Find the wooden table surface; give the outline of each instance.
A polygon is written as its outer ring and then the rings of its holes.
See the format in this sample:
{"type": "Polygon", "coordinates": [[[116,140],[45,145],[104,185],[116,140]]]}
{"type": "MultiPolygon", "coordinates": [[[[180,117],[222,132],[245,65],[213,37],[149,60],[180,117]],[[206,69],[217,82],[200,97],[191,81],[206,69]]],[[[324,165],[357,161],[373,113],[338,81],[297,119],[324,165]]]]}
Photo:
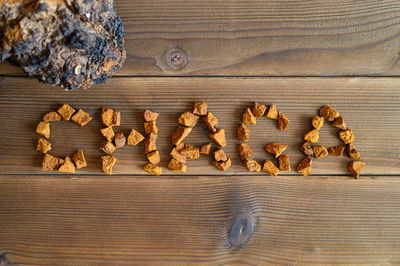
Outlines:
{"type": "MultiPolygon", "coordinates": [[[[68,92],[27,78],[20,69],[4,61],[0,67],[0,265],[90,265],[139,264],[143,265],[232,264],[400,264],[400,6],[397,1],[372,0],[362,1],[272,1],[250,0],[241,1],[115,0],[115,6],[125,26],[128,57],[122,69],[106,83],[86,90],[68,92]],[[293,170],[303,156],[299,148],[304,133],[310,129],[310,119],[322,105],[329,104],[339,111],[355,134],[357,146],[366,165],[362,176],[357,180],[349,176],[346,166],[350,159],[346,157],[313,159],[313,175],[304,178],[294,171],[282,172],[277,177],[245,171],[237,154],[236,126],[240,123],[242,112],[255,101],[276,105],[291,121],[288,131],[278,131],[271,120],[259,119],[256,126],[251,126],[251,145],[258,160],[275,160],[263,150],[269,142],[281,142],[287,144],[293,170]],[[170,136],[176,126],[179,113],[190,111],[193,101],[205,100],[226,131],[228,144],[225,150],[232,159],[232,167],[225,172],[218,171],[207,156],[188,162],[187,174],[177,174],[166,169],[171,147],[170,136]],[[161,153],[163,176],[149,176],[142,168],[146,161],[143,144],[116,151],[117,163],[112,176],[104,175],[101,170],[99,145],[102,140],[100,111],[104,105],[122,111],[122,131],[128,133],[132,127],[143,132],[141,110],[150,109],[160,113],[158,146],[161,153]],[[89,166],[72,175],[41,171],[42,156],[35,149],[38,136],[34,131],[43,114],[58,107],[62,102],[87,110],[94,118],[84,129],[71,122],[62,121],[52,125],[53,155],[64,156],[80,148],[84,149],[89,166]],[[180,53],[186,59],[182,65],[171,64],[173,53],[180,53]]],[[[339,144],[335,129],[325,126],[321,131],[321,144],[328,146],[339,144]]],[[[199,145],[208,142],[205,127],[194,128],[186,143],[199,145]]]]}

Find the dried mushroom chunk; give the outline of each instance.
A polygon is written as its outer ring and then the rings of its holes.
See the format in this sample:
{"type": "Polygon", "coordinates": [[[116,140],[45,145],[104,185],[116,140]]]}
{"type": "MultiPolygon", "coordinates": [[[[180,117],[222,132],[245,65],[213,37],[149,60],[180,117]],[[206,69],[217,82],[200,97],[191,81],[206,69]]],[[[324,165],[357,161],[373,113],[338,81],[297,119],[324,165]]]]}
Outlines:
{"type": "Polygon", "coordinates": [[[212,162],[214,166],[218,169],[222,171],[225,171],[230,168],[231,164],[231,159],[229,158],[225,161],[214,161],[212,162]]]}
{"type": "Polygon", "coordinates": [[[256,125],[256,118],[252,112],[250,108],[247,108],[243,114],[242,117],[242,121],[244,124],[255,125],[256,125]]]}
{"type": "Polygon", "coordinates": [[[316,129],[318,130],[323,127],[324,119],[325,118],[315,115],[314,115],[312,119],[312,126],[316,129]]]}
{"type": "Polygon", "coordinates": [[[276,105],[274,104],[272,105],[270,105],[267,112],[265,114],[266,117],[272,119],[276,120],[278,117],[278,113],[276,107],[276,105]]]}
{"type": "Polygon", "coordinates": [[[344,151],[345,147],[341,145],[339,145],[337,146],[329,147],[328,152],[329,155],[342,156],[342,155],[344,151]]]}
{"type": "Polygon", "coordinates": [[[336,118],[332,121],[331,125],[338,128],[342,129],[346,129],[346,124],[342,116],[340,116],[336,118]]]}
{"type": "Polygon", "coordinates": [[[159,131],[157,126],[156,125],[156,121],[151,121],[149,122],[145,122],[144,125],[145,133],[148,134],[153,133],[158,134],[159,131]]]}
{"type": "Polygon", "coordinates": [[[314,155],[317,158],[323,158],[327,156],[328,154],[328,150],[327,152],[326,148],[321,145],[317,145],[312,147],[314,155]]]}
{"type": "Polygon", "coordinates": [[[271,175],[272,176],[277,176],[277,175],[279,171],[279,170],[271,161],[267,160],[266,160],[263,165],[262,170],[263,171],[271,175]]]}
{"type": "Polygon", "coordinates": [[[215,132],[217,131],[218,123],[218,119],[210,112],[208,112],[206,116],[203,117],[203,120],[206,126],[210,132],[215,132]]]}
{"type": "Polygon", "coordinates": [[[277,129],[280,130],[284,131],[287,130],[287,129],[289,125],[289,120],[286,115],[279,111],[278,113],[277,122],[277,129]]]}
{"type": "Polygon", "coordinates": [[[311,174],[311,170],[312,162],[311,158],[307,157],[308,158],[304,158],[301,162],[299,162],[296,169],[298,173],[299,173],[304,176],[309,176],[311,174]]]}
{"type": "Polygon", "coordinates": [[[261,171],[261,166],[258,162],[253,159],[249,158],[245,158],[242,163],[243,165],[248,171],[259,172],[261,171]]]}
{"type": "Polygon", "coordinates": [[[178,123],[179,123],[185,126],[194,127],[197,123],[199,118],[200,117],[190,112],[183,112],[178,119],[178,123]]]}
{"type": "Polygon", "coordinates": [[[107,139],[107,141],[111,142],[114,139],[115,135],[115,134],[112,127],[110,126],[105,128],[104,128],[100,130],[101,134],[107,139]]]}
{"type": "Polygon", "coordinates": [[[281,154],[282,152],[286,150],[288,146],[284,144],[278,143],[269,143],[265,148],[266,151],[275,155],[275,158],[278,158],[281,154]]]}
{"type": "Polygon", "coordinates": [[[143,168],[144,170],[150,174],[158,176],[162,174],[162,169],[161,167],[151,163],[147,163],[143,168]]]}
{"type": "Polygon", "coordinates": [[[50,123],[48,122],[40,121],[36,129],[36,133],[38,133],[38,134],[47,138],[51,137],[50,136],[50,123]]]}
{"type": "Polygon", "coordinates": [[[42,152],[40,153],[44,153],[44,154],[51,150],[51,143],[48,141],[42,138],[41,137],[38,141],[38,142],[36,150],[42,152]]]}
{"type": "Polygon", "coordinates": [[[190,133],[192,131],[192,127],[177,127],[175,131],[174,132],[171,137],[172,143],[172,144],[177,145],[181,143],[190,133]]]}
{"type": "Polygon", "coordinates": [[[153,164],[158,164],[160,161],[160,156],[158,151],[156,150],[151,152],[150,152],[146,154],[146,156],[149,162],[153,164]]]}
{"type": "Polygon", "coordinates": [[[351,159],[360,159],[360,154],[359,152],[353,143],[349,143],[347,146],[347,150],[348,154],[351,159]]]}
{"type": "Polygon", "coordinates": [[[127,139],[127,144],[135,146],[144,140],[144,136],[140,133],[134,129],[132,129],[127,139]]]}
{"type": "Polygon", "coordinates": [[[213,142],[219,146],[224,147],[226,146],[225,130],[223,129],[219,129],[214,133],[209,133],[209,137],[213,142]]]}
{"type": "Polygon", "coordinates": [[[193,106],[193,113],[199,115],[201,115],[202,116],[207,114],[207,102],[195,102],[193,106]]]}
{"type": "Polygon", "coordinates": [[[186,146],[179,151],[184,157],[191,159],[195,159],[200,157],[200,152],[198,148],[190,145],[184,145],[186,146]]]}
{"type": "Polygon", "coordinates": [[[249,146],[249,145],[243,143],[238,145],[238,150],[240,159],[243,160],[248,157],[252,155],[253,153],[252,149],[249,146]]]}
{"type": "Polygon", "coordinates": [[[113,155],[107,155],[105,156],[101,156],[102,162],[102,168],[103,172],[109,175],[113,174],[112,173],[113,168],[117,160],[113,155]]]}
{"type": "Polygon", "coordinates": [[[84,126],[92,120],[92,117],[86,112],[81,109],[79,109],[71,118],[71,120],[75,122],[81,126],[84,126]]]}
{"type": "Polygon", "coordinates": [[[173,158],[169,161],[167,168],[168,167],[169,170],[177,172],[186,173],[187,171],[187,166],[183,163],[173,158]]]}
{"type": "Polygon", "coordinates": [[[63,119],[68,121],[69,119],[70,121],[71,117],[75,111],[71,106],[67,104],[63,104],[57,111],[62,117],[63,119]]]}
{"type": "Polygon", "coordinates": [[[202,154],[209,155],[211,152],[211,143],[206,143],[208,144],[201,145],[200,150],[200,154],[202,154]]]}
{"type": "Polygon", "coordinates": [[[106,153],[110,155],[111,155],[115,152],[116,148],[114,144],[110,142],[106,141],[104,141],[101,143],[100,150],[101,150],[106,153]]]}
{"type": "Polygon", "coordinates": [[[279,163],[279,170],[282,171],[290,171],[291,169],[290,164],[289,155],[283,154],[284,155],[280,155],[278,159],[279,163]]]}
{"type": "Polygon", "coordinates": [[[313,156],[314,153],[313,152],[311,144],[309,142],[305,142],[300,148],[300,150],[304,152],[305,155],[309,156],[313,156]]]}
{"type": "Polygon", "coordinates": [[[338,112],[328,105],[324,105],[320,110],[320,115],[326,120],[331,122],[332,121],[336,118],[340,116],[340,114],[338,112]]]}
{"type": "Polygon", "coordinates": [[[82,149],[79,149],[74,155],[72,159],[75,163],[77,169],[79,169],[87,166],[87,163],[85,159],[84,154],[82,149]]]}
{"type": "Polygon", "coordinates": [[[252,112],[255,117],[258,118],[262,117],[265,113],[267,109],[267,106],[263,105],[264,104],[260,104],[256,102],[253,105],[253,107],[252,112]]]}
{"type": "Polygon", "coordinates": [[[220,148],[217,148],[213,153],[214,160],[217,161],[226,161],[228,158],[224,151],[220,148]]]}
{"type": "Polygon", "coordinates": [[[158,136],[158,134],[150,133],[150,134],[146,136],[145,141],[145,152],[146,154],[157,149],[156,144],[158,136]]]}
{"type": "Polygon", "coordinates": [[[342,141],[346,144],[348,144],[354,142],[355,138],[353,133],[351,129],[348,128],[343,130],[338,131],[338,135],[342,141]]]}
{"type": "Polygon", "coordinates": [[[62,118],[61,117],[57,112],[53,111],[46,113],[43,118],[43,121],[48,122],[53,122],[58,121],[62,118]]]}
{"type": "Polygon", "coordinates": [[[102,115],[101,113],[102,119],[102,121],[105,126],[120,126],[121,115],[120,112],[106,107],[105,106],[102,110],[102,115]]]}
{"type": "Polygon", "coordinates": [[[348,164],[348,169],[350,173],[351,173],[353,177],[358,178],[361,173],[361,172],[365,165],[365,162],[357,161],[353,161],[348,164]]]}
{"type": "Polygon", "coordinates": [[[169,155],[171,155],[169,156],[184,164],[186,163],[186,157],[180,153],[181,148],[176,147],[172,149],[169,155]]]}
{"type": "Polygon", "coordinates": [[[237,128],[237,140],[242,141],[248,141],[250,136],[250,129],[248,129],[242,122],[237,128]]]}
{"type": "Polygon", "coordinates": [[[143,117],[146,122],[156,121],[159,116],[159,113],[153,112],[150,110],[144,110],[143,113],[143,117]]]}
{"type": "Polygon", "coordinates": [[[60,166],[58,170],[59,172],[68,173],[75,173],[75,166],[70,157],[68,156],[66,156],[64,163],[60,166]]]}
{"type": "Polygon", "coordinates": [[[306,140],[308,142],[314,143],[318,142],[319,138],[319,131],[317,129],[313,129],[309,131],[304,134],[304,140],[306,140]]]}
{"type": "Polygon", "coordinates": [[[121,132],[118,132],[115,134],[114,141],[116,148],[120,148],[124,147],[126,143],[126,139],[125,135],[121,132]]]}
{"type": "Polygon", "coordinates": [[[57,170],[62,163],[64,163],[64,160],[53,156],[47,153],[46,153],[43,158],[42,165],[42,170],[45,171],[53,171],[57,170]]]}

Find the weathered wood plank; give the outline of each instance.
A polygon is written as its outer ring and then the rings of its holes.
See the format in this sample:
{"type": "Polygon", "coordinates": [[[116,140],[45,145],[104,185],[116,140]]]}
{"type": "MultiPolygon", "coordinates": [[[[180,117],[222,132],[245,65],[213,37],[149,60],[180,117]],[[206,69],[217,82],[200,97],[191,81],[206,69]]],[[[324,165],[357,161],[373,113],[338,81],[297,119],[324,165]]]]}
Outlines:
{"type": "MultiPolygon", "coordinates": [[[[182,111],[191,110],[192,102],[196,100],[203,100],[209,102],[209,110],[219,118],[220,126],[226,129],[228,145],[225,150],[232,159],[234,165],[226,172],[219,171],[211,165],[209,157],[205,156],[188,163],[188,174],[221,175],[249,174],[242,166],[237,154],[236,127],[240,122],[242,112],[255,100],[268,104],[275,103],[281,111],[287,115],[291,121],[288,131],[282,132],[277,130],[273,121],[265,118],[259,119],[258,126],[252,126],[250,145],[255,153],[255,157],[261,161],[266,159],[276,160],[264,151],[265,145],[272,142],[281,142],[290,146],[287,151],[292,161],[292,170],[303,155],[299,150],[303,134],[311,128],[310,120],[323,104],[329,104],[336,108],[344,117],[348,125],[355,133],[356,138],[355,145],[359,148],[362,158],[367,164],[364,173],[371,175],[387,175],[400,174],[400,159],[398,155],[400,148],[400,80],[391,78],[245,78],[113,78],[106,84],[84,91],[65,92],[60,88],[46,86],[25,78],[10,78],[2,77],[0,81],[0,138],[0,172],[24,174],[37,173],[45,174],[40,169],[42,156],[34,149],[39,136],[34,133],[35,127],[45,113],[56,109],[62,103],[66,102],[77,108],[88,110],[95,117],[86,127],[82,128],[74,123],[63,121],[51,125],[52,135],[50,140],[53,144],[52,155],[63,156],[73,153],[77,148],[83,148],[89,163],[88,167],[77,172],[81,173],[101,174],[99,145],[103,139],[99,132],[101,126],[100,111],[105,105],[122,111],[122,130],[128,134],[130,128],[135,128],[143,132],[143,120],[140,113],[147,108],[161,113],[159,120],[160,134],[158,144],[162,160],[161,166],[166,166],[171,148],[170,136],[177,125],[176,119],[182,111]]],[[[116,152],[117,162],[114,173],[136,175],[145,174],[141,168],[145,161],[143,144],[136,147],[130,146],[116,152]]],[[[332,157],[314,160],[313,174],[347,175],[346,165],[350,161],[345,155],[343,158],[332,157]]],[[[340,144],[334,127],[325,126],[321,131],[321,144],[328,146],[340,144]]],[[[195,129],[186,142],[198,145],[209,142],[204,125],[195,129]]],[[[164,168],[166,174],[173,173],[164,168]]],[[[285,174],[296,173],[292,171],[285,174]]]]}
{"type": "MultiPolygon", "coordinates": [[[[335,1],[268,1],[256,0],[234,1],[230,0],[208,1],[152,0],[115,0],[115,6],[125,26],[128,57],[123,68],[117,75],[341,75],[400,75],[399,49],[400,45],[400,7],[396,1],[384,0],[351,1],[347,0],[335,1]],[[187,54],[188,64],[179,70],[167,64],[170,58],[166,53],[177,47],[187,54]]],[[[3,62],[0,66],[0,74],[23,72],[3,62]]]]}

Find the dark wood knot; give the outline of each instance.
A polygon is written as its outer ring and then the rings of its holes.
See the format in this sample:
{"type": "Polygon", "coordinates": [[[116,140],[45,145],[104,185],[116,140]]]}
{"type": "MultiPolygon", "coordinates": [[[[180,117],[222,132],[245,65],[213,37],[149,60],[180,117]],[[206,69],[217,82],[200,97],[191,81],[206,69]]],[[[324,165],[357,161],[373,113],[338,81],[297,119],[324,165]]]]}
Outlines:
{"type": "Polygon", "coordinates": [[[238,247],[242,247],[246,245],[252,236],[255,224],[255,219],[254,214],[248,211],[240,211],[234,218],[231,225],[229,233],[229,241],[231,245],[231,246],[238,247]]]}
{"type": "Polygon", "coordinates": [[[7,266],[12,264],[8,257],[7,258],[7,253],[4,253],[0,254],[0,266],[7,266]]]}
{"type": "Polygon", "coordinates": [[[166,57],[167,64],[172,68],[176,70],[183,68],[188,62],[188,57],[186,52],[178,48],[175,48],[171,49],[167,52],[166,57]]]}

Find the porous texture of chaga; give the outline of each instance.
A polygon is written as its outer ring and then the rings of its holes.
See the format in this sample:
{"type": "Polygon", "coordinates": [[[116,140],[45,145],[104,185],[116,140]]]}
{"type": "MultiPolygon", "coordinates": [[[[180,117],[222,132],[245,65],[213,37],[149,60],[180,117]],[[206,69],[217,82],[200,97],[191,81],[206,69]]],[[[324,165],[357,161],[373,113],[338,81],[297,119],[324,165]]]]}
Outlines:
{"type": "Polygon", "coordinates": [[[156,124],[156,121],[151,121],[149,122],[145,122],[144,125],[145,133],[148,134],[153,133],[158,134],[159,130],[156,124]]]}
{"type": "Polygon", "coordinates": [[[313,149],[314,156],[317,158],[323,158],[327,156],[328,154],[328,150],[327,152],[326,148],[321,145],[317,145],[312,147],[313,149]]]}
{"type": "Polygon", "coordinates": [[[242,163],[243,165],[248,171],[259,172],[261,171],[261,166],[258,162],[253,159],[249,158],[245,158],[242,163]]]}
{"type": "Polygon", "coordinates": [[[171,151],[169,155],[174,159],[175,159],[181,163],[184,164],[186,163],[186,157],[180,153],[180,149],[181,150],[184,148],[176,146],[178,147],[174,147],[171,151]]]}
{"type": "Polygon", "coordinates": [[[49,122],[41,121],[38,125],[36,129],[36,133],[45,137],[48,138],[50,137],[50,126],[49,122]]]}
{"type": "Polygon", "coordinates": [[[60,166],[58,170],[59,172],[68,173],[75,173],[75,166],[73,162],[69,156],[66,156],[64,163],[60,166]]]}
{"type": "Polygon", "coordinates": [[[264,164],[262,168],[263,171],[271,175],[272,176],[276,176],[278,174],[279,170],[271,161],[267,160],[264,163],[264,164]]]}
{"type": "Polygon", "coordinates": [[[308,158],[305,158],[301,161],[298,164],[296,169],[298,173],[302,174],[304,176],[309,176],[311,174],[311,170],[312,162],[311,158],[307,157],[308,158]]]}
{"type": "Polygon", "coordinates": [[[278,158],[281,154],[282,152],[286,150],[288,146],[284,144],[278,143],[269,143],[265,148],[266,151],[275,155],[275,158],[278,158]]]}
{"type": "Polygon", "coordinates": [[[328,151],[329,155],[342,156],[342,155],[344,151],[345,147],[341,145],[339,145],[337,146],[329,147],[328,151]]]}
{"type": "Polygon", "coordinates": [[[75,163],[77,169],[79,169],[87,166],[87,163],[85,159],[84,154],[82,149],[80,149],[74,154],[73,158],[72,158],[75,163]]]}
{"type": "Polygon", "coordinates": [[[161,167],[151,163],[147,163],[143,168],[144,170],[150,174],[159,176],[160,175],[162,174],[162,169],[161,167]]]}
{"type": "Polygon", "coordinates": [[[101,157],[102,161],[102,168],[103,172],[109,175],[113,174],[112,173],[113,168],[117,160],[114,156],[110,155],[106,155],[108,156],[103,156],[101,157]]]}
{"type": "Polygon", "coordinates": [[[199,115],[206,115],[207,113],[207,102],[194,102],[193,109],[193,113],[199,115]]]}
{"type": "Polygon", "coordinates": [[[159,116],[159,113],[154,112],[150,110],[144,110],[143,113],[143,117],[146,122],[156,121],[159,116]]]}
{"type": "Polygon", "coordinates": [[[331,125],[338,128],[342,129],[346,129],[346,124],[342,116],[340,116],[336,118],[332,121],[331,125]]]}
{"type": "Polygon", "coordinates": [[[146,156],[149,162],[153,164],[156,164],[160,162],[160,156],[158,151],[156,150],[151,152],[150,152],[146,154],[146,156]]]}
{"type": "Polygon", "coordinates": [[[248,141],[250,137],[250,129],[248,129],[242,122],[237,128],[237,140],[242,141],[248,141]]]}
{"type": "Polygon", "coordinates": [[[358,178],[361,173],[362,170],[365,165],[365,162],[357,161],[353,161],[348,164],[348,169],[352,175],[353,177],[358,178]]]}
{"type": "Polygon", "coordinates": [[[47,122],[51,122],[58,121],[62,118],[61,117],[57,112],[53,111],[50,112],[44,115],[43,120],[43,121],[47,122]]]}
{"type": "Polygon", "coordinates": [[[124,147],[126,143],[126,139],[125,135],[121,132],[118,132],[115,134],[114,141],[116,148],[120,148],[124,147]]]}
{"type": "Polygon", "coordinates": [[[100,130],[101,134],[107,139],[107,141],[111,142],[114,139],[115,135],[115,134],[112,127],[110,126],[105,128],[104,128],[100,130]]]}
{"type": "Polygon", "coordinates": [[[279,170],[282,171],[290,171],[291,169],[290,164],[289,155],[283,154],[284,155],[280,155],[278,159],[279,163],[279,170]]]}
{"type": "Polygon", "coordinates": [[[216,132],[218,125],[218,119],[210,112],[208,112],[206,116],[203,117],[203,120],[205,124],[210,132],[216,132]]]}
{"type": "Polygon", "coordinates": [[[209,155],[211,151],[211,143],[206,143],[208,144],[201,145],[200,149],[200,153],[202,154],[209,155]]]}
{"type": "Polygon", "coordinates": [[[278,113],[277,122],[277,129],[280,130],[284,131],[287,130],[287,129],[289,125],[289,121],[290,122],[286,115],[279,111],[278,113]]]}
{"type": "Polygon", "coordinates": [[[353,133],[351,129],[348,128],[343,130],[338,131],[338,135],[341,140],[346,144],[348,144],[354,142],[355,138],[353,133]]]}
{"type": "Polygon", "coordinates": [[[48,141],[42,138],[41,137],[38,141],[37,147],[37,151],[41,151],[40,152],[45,154],[46,153],[51,150],[51,143],[48,141]]]}
{"type": "Polygon", "coordinates": [[[45,171],[53,171],[58,170],[59,166],[63,163],[64,163],[64,160],[53,156],[47,153],[44,156],[42,163],[42,170],[45,171]]]}
{"type": "Polygon", "coordinates": [[[319,138],[319,131],[317,129],[313,129],[309,131],[304,134],[304,140],[306,140],[308,142],[314,143],[318,142],[319,138]]]}
{"type": "Polygon", "coordinates": [[[198,148],[191,145],[187,145],[187,143],[184,148],[179,151],[181,154],[187,158],[191,159],[195,159],[200,157],[200,152],[198,148]]]}
{"type": "Polygon", "coordinates": [[[269,107],[267,112],[266,110],[265,116],[271,119],[275,119],[275,121],[278,117],[278,113],[276,107],[276,105],[274,104],[270,106],[269,107]]]}
{"type": "Polygon", "coordinates": [[[69,119],[70,121],[71,117],[75,111],[71,106],[67,104],[63,104],[57,111],[63,118],[63,119],[68,121],[69,119]]]}
{"type": "Polygon", "coordinates": [[[313,156],[313,152],[311,144],[309,142],[305,142],[300,148],[300,150],[304,152],[305,155],[309,156],[313,156]]]}
{"type": "Polygon", "coordinates": [[[242,121],[244,124],[255,125],[256,125],[256,118],[252,112],[250,108],[247,108],[243,114],[242,117],[242,121]]]}
{"type": "Polygon", "coordinates": [[[192,127],[177,127],[176,129],[171,136],[172,144],[177,145],[181,143],[190,133],[192,131],[192,127]]]}
{"type": "Polygon", "coordinates": [[[185,126],[194,127],[197,123],[199,118],[200,117],[190,112],[183,112],[178,119],[178,123],[179,123],[185,126]]]}
{"type": "Polygon", "coordinates": [[[315,129],[320,130],[318,129],[322,128],[324,122],[324,118],[316,115],[314,115],[312,119],[312,125],[315,129]]]}
{"type": "Polygon", "coordinates": [[[139,143],[144,140],[144,136],[140,133],[134,129],[132,129],[127,139],[127,143],[128,145],[132,145],[134,146],[138,144],[139,143]]]}
{"type": "Polygon", "coordinates": [[[167,168],[168,167],[169,170],[177,172],[186,173],[187,171],[187,166],[183,163],[173,158],[169,161],[167,168]]]}
{"type": "Polygon", "coordinates": [[[348,154],[351,159],[360,159],[360,154],[359,152],[353,143],[351,143],[347,145],[347,150],[348,154]]]}
{"type": "Polygon", "coordinates": [[[332,121],[341,115],[338,112],[328,105],[324,105],[320,110],[320,114],[324,119],[328,121],[332,121]]]}
{"type": "Polygon", "coordinates": [[[157,149],[156,144],[158,136],[158,134],[150,133],[150,134],[146,136],[145,141],[145,152],[146,154],[150,152],[155,151],[157,149]]]}
{"type": "Polygon", "coordinates": [[[214,166],[218,169],[222,171],[224,171],[230,168],[231,164],[231,159],[229,158],[225,161],[214,161],[212,162],[214,166]]]}
{"type": "Polygon", "coordinates": [[[221,147],[225,147],[227,143],[226,144],[225,131],[224,129],[219,129],[214,133],[209,133],[209,138],[216,144],[221,147]]]}
{"type": "Polygon", "coordinates": [[[92,120],[92,117],[86,112],[81,109],[79,109],[71,118],[71,120],[75,122],[81,126],[84,126],[92,120]]]}
{"type": "Polygon", "coordinates": [[[69,90],[80,88],[87,88],[94,84],[102,83],[109,79],[114,72],[120,69],[122,63],[126,57],[123,37],[125,33],[120,19],[113,8],[113,1],[107,0],[57,0],[53,1],[47,0],[17,0],[13,1],[0,1],[0,61],[10,59],[18,63],[29,76],[37,79],[42,82],[62,86],[69,90]]]}
{"type": "Polygon", "coordinates": [[[253,153],[252,149],[248,146],[250,145],[244,144],[243,143],[238,145],[238,150],[240,159],[243,160],[248,157],[252,155],[253,153]]]}
{"type": "Polygon", "coordinates": [[[217,161],[226,161],[228,158],[224,151],[220,148],[217,148],[213,153],[214,160],[217,161]]]}
{"type": "Polygon", "coordinates": [[[116,149],[115,145],[112,142],[104,141],[101,143],[100,150],[101,150],[106,153],[111,155],[112,154],[114,153],[116,149]]]}
{"type": "Polygon", "coordinates": [[[264,104],[260,104],[256,102],[253,105],[253,107],[252,112],[255,117],[258,118],[262,117],[265,113],[267,109],[267,106],[263,105],[264,104]]]}
{"type": "Polygon", "coordinates": [[[102,110],[102,114],[101,115],[103,124],[107,126],[120,126],[120,122],[121,118],[120,112],[106,107],[105,106],[102,110]]]}

